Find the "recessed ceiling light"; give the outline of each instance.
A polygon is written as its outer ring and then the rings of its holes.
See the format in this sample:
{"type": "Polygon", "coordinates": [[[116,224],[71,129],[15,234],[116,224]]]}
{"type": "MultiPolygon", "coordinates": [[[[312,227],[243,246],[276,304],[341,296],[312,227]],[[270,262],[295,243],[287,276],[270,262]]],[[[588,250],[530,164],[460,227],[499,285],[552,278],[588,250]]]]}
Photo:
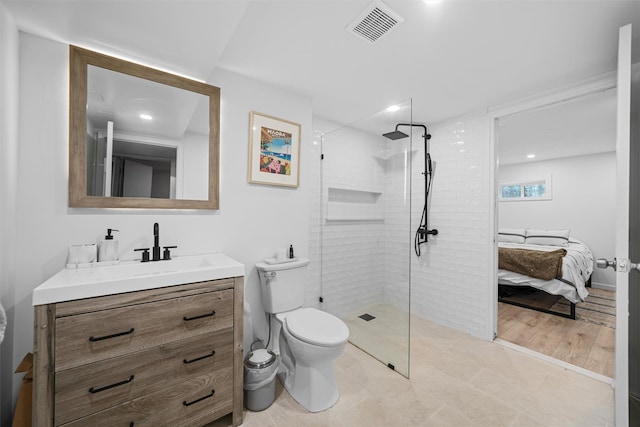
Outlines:
{"type": "Polygon", "coordinates": [[[139,115],[140,118],[146,120],[152,120],[153,118],[152,116],[148,114],[143,113],[139,115]]]}
{"type": "Polygon", "coordinates": [[[532,159],[536,157],[535,154],[528,154],[527,157],[528,159],[532,159]]]}

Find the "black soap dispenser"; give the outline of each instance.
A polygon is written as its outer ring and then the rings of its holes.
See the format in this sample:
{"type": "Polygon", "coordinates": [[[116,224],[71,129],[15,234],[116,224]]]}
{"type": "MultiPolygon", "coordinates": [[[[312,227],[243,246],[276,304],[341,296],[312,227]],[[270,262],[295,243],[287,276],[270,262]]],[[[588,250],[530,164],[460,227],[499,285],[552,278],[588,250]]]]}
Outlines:
{"type": "Polygon", "coordinates": [[[107,234],[104,239],[99,242],[98,247],[98,262],[109,262],[118,261],[118,242],[111,233],[114,232],[118,232],[119,230],[107,228],[107,234]]]}
{"type": "Polygon", "coordinates": [[[289,252],[289,258],[292,259],[294,258],[294,251],[292,245],[290,245],[289,252]]]}

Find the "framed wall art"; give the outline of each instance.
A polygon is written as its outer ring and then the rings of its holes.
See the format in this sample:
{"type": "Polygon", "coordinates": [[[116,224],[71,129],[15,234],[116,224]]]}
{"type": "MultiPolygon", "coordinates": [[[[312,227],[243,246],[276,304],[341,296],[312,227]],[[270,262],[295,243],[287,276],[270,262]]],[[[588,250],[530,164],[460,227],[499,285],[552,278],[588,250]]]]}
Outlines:
{"type": "Polygon", "coordinates": [[[297,188],[299,184],[300,158],[300,145],[301,125],[297,123],[256,112],[250,112],[250,130],[248,176],[249,183],[293,187],[297,188]]]}

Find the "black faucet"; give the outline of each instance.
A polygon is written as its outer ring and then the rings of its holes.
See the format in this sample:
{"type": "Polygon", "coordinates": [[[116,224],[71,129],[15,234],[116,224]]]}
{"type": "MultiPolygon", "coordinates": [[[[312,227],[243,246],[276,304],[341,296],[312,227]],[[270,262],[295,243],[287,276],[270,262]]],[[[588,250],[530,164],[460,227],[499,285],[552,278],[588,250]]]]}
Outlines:
{"type": "Polygon", "coordinates": [[[153,229],[154,237],[154,245],[152,249],[152,261],[158,261],[161,259],[160,255],[161,249],[159,243],[159,225],[158,223],[154,223],[153,229]]]}
{"type": "Polygon", "coordinates": [[[162,258],[160,254],[161,252],[161,247],[159,243],[159,224],[154,222],[154,245],[152,249],[152,255],[151,260],[149,252],[150,248],[142,248],[134,249],[134,251],[142,251],[142,257],[141,262],[157,261],[164,260],[171,260],[171,256],[170,249],[174,249],[178,246],[165,246],[162,258]]]}

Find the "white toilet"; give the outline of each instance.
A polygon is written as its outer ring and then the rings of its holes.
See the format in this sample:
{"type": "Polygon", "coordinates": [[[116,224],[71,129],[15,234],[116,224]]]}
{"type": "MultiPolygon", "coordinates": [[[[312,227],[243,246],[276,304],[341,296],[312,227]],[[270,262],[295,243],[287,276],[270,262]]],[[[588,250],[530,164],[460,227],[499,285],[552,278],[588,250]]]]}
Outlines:
{"type": "Polygon", "coordinates": [[[276,353],[280,355],[281,365],[277,376],[294,399],[311,412],[318,412],[329,408],[335,404],[339,397],[335,376],[335,359],[344,351],[349,335],[349,329],[342,320],[328,313],[312,308],[303,308],[305,300],[305,271],[310,259],[300,258],[289,262],[269,264],[265,262],[256,264],[260,279],[263,301],[266,311],[271,314],[270,319],[271,324],[270,347],[276,353]]]}

